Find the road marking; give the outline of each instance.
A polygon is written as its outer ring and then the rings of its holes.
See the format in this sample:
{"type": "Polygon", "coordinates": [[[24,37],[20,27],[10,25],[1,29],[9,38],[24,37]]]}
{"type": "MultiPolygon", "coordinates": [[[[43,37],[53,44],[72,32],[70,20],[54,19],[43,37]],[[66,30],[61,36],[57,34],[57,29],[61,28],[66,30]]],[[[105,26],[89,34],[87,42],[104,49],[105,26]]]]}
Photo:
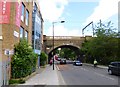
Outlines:
{"type": "Polygon", "coordinates": [[[80,68],[83,69],[85,71],[90,71],[84,68],[80,68]]]}
{"type": "Polygon", "coordinates": [[[59,80],[61,80],[59,81],[59,85],[66,85],[66,83],[65,80],[63,78],[62,74],[61,75],[60,68],[57,66],[56,67],[58,71],[57,70],[58,78],[59,80]],[[62,82],[62,84],[60,84],[62,82]],[[62,81],[60,82],[60,81],[62,81]]]}
{"type": "MultiPolygon", "coordinates": [[[[98,75],[106,78],[111,80],[115,80],[115,79],[104,75],[96,72],[93,72],[98,75]]],[[[84,68],[80,68],[86,71],[90,71],[84,68]]]]}
{"type": "Polygon", "coordinates": [[[59,71],[66,70],[70,70],[71,68],[67,66],[69,65],[57,65],[58,72],[59,71]]]}
{"type": "Polygon", "coordinates": [[[73,66],[75,67],[73,68],[71,69],[81,69],[85,71],[89,71],[89,70],[84,68],[81,66],[79,67],[80,66],[73,66]],[[75,68],[76,67],[78,67],[80,68],[75,68]]]}
{"type": "Polygon", "coordinates": [[[111,80],[115,80],[115,79],[104,75],[96,72],[93,72],[96,74],[102,77],[104,77],[111,80]]]}
{"type": "Polygon", "coordinates": [[[59,71],[60,70],[58,66],[56,66],[57,70],[59,71]]]}
{"type": "Polygon", "coordinates": [[[64,80],[62,75],[61,72],[58,71],[58,76],[59,78],[58,79],[61,80],[59,81],[59,85],[66,85],[66,83],[65,80],[64,80]],[[61,82],[60,81],[62,81],[62,84],[60,84],[61,82]]]}
{"type": "MultiPolygon", "coordinates": [[[[115,80],[115,79],[104,75],[96,72],[93,72],[98,75],[106,78],[111,80],[115,80]]],[[[79,68],[82,69],[85,71],[90,71],[84,68],[79,68]]]]}

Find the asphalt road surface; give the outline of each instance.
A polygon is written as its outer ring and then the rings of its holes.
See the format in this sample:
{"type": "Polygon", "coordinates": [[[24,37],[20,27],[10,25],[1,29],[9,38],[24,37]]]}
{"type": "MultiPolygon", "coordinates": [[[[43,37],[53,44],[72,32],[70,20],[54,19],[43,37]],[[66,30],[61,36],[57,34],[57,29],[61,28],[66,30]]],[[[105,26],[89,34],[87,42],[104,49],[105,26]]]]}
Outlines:
{"type": "Polygon", "coordinates": [[[63,81],[62,80],[61,84],[68,85],[118,85],[118,82],[120,81],[120,77],[118,80],[118,76],[114,75],[110,75],[107,73],[107,69],[103,68],[95,68],[92,66],[84,65],[83,63],[83,66],[75,66],[71,64],[67,64],[63,65],[58,65],[58,68],[60,75],[61,73],[61,77],[63,81]]]}

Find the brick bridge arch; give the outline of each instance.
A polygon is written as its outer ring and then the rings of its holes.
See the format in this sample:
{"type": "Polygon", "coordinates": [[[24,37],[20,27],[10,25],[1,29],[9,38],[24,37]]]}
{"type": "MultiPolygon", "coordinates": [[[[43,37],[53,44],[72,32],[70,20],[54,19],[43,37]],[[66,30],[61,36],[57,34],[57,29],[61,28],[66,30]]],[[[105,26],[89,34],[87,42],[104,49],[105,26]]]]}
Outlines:
{"type": "Polygon", "coordinates": [[[81,56],[82,58],[82,52],[81,54],[80,48],[72,45],[60,45],[60,46],[53,48],[55,49],[50,50],[50,52],[48,54],[48,59],[49,57],[48,62],[53,56],[53,52],[59,48],[68,48],[72,50],[76,53],[76,56],[81,56]]]}
{"type": "Polygon", "coordinates": [[[64,44],[62,45],[54,46],[54,50],[53,47],[47,51],[47,55],[48,54],[52,51],[57,50],[59,48],[63,48],[64,47],[69,48],[74,47],[72,48],[80,49],[80,46],[69,44],[64,44]]]}
{"type": "MultiPolygon", "coordinates": [[[[43,51],[47,53],[50,58],[52,56],[51,52],[57,49],[57,48],[64,47],[65,47],[77,50],[78,48],[79,50],[82,46],[82,44],[85,40],[89,40],[89,39],[93,37],[91,36],[87,36],[83,37],[77,36],[54,36],[54,50],[53,47],[53,36],[48,36],[44,35],[43,38],[43,51]]],[[[80,52],[81,51],[78,51],[79,53],[76,54],[79,55],[80,52]]]]}

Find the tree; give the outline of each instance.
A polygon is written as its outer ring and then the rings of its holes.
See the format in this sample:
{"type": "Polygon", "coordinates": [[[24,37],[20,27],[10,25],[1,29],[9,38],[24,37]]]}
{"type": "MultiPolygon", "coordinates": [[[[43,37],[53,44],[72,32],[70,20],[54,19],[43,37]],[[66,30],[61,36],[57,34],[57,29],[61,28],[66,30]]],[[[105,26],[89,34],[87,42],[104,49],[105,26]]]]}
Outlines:
{"type": "Polygon", "coordinates": [[[86,56],[87,56],[87,61],[91,62],[92,63],[94,59],[96,59],[100,62],[98,63],[105,64],[109,64],[109,62],[113,61],[118,60],[118,53],[117,55],[118,49],[118,35],[115,31],[115,27],[114,29],[111,22],[107,22],[109,23],[107,25],[103,24],[100,24],[99,26],[99,23],[97,27],[96,25],[95,33],[96,37],[92,38],[91,40],[87,41],[83,44],[82,50],[84,51],[86,56]]]}
{"type": "Polygon", "coordinates": [[[62,48],[61,51],[61,57],[63,57],[64,59],[64,57],[68,59],[68,58],[72,58],[70,59],[74,60],[76,56],[76,53],[72,50],[69,48],[62,48]]]}

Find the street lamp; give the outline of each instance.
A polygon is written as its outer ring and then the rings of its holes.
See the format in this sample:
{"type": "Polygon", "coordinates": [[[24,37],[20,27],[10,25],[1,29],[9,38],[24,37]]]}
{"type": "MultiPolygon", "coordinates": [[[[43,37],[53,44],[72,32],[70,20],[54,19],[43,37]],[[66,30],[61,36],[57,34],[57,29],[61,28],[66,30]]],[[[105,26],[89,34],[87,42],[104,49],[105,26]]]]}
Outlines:
{"type": "Polygon", "coordinates": [[[58,48],[59,52],[59,56],[60,56],[60,52],[61,48],[58,48]]]}
{"type": "MultiPolygon", "coordinates": [[[[53,28],[53,51],[54,49],[54,24],[57,23],[64,23],[66,21],[59,21],[57,22],[52,22],[53,28]]],[[[54,50],[53,52],[53,71],[54,69],[54,50]]]]}

